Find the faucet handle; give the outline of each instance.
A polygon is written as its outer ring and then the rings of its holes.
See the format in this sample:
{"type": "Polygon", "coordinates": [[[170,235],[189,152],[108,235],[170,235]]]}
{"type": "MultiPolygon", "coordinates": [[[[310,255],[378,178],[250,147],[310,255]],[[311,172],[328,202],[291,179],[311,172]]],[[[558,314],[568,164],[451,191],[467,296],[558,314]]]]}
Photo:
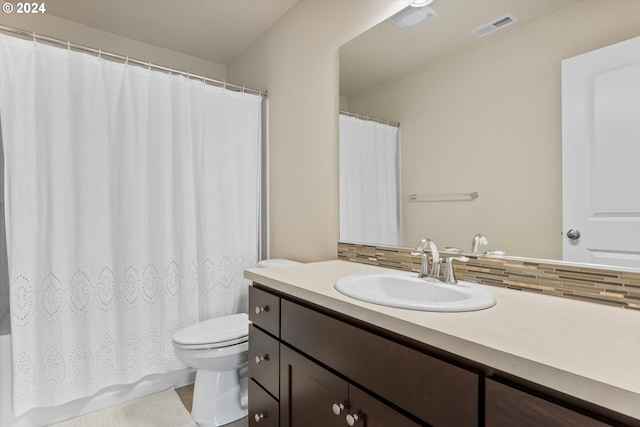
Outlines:
{"type": "Polygon", "coordinates": [[[455,278],[453,266],[453,261],[464,262],[462,263],[469,261],[469,258],[465,256],[459,257],[447,257],[446,260],[444,279],[446,283],[454,284],[457,283],[457,279],[455,278]]]}
{"type": "Polygon", "coordinates": [[[420,255],[424,254],[425,250],[426,249],[428,245],[429,239],[425,238],[419,242],[419,243],[416,247],[416,248],[411,251],[411,255],[420,255]]]}
{"type": "Polygon", "coordinates": [[[450,253],[460,254],[464,251],[460,248],[458,247],[454,247],[448,246],[446,247],[445,247],[443,252],[450,253]]]}

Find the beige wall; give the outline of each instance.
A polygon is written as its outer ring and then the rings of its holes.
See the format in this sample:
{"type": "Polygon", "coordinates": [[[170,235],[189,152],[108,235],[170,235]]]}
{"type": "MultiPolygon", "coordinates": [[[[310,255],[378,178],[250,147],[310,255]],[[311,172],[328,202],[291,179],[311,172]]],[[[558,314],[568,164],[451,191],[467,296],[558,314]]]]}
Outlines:
{"type": "Polygon", "coordinates": [[[561,133],[561,97],[560,60],[640,35],[640,1],[617,0],[597,1],[587,0],[547,18],[511,31],[501,39],[488,37],[483,43],[437,62],[410,75],[348,99],[349,110],[401,122],[404,245],[412,246],[422,237],[432,237],[440,246],[459,246],[468,251],[473,234],[483,232],[495,248],[503,248],[513,255],[560,259],[562,254],[561,133]],[[407,195],[413,193],[442,193],[479,191],[480,196],[475,202],[441,203],[407,203],[407,195]]]}
{"type": "Polygon", "coordinates": [[[226,80],[226,65],[217,63],[120,36],[83,25],[48,14],[31,15],[27,14],[20,15],[15,13],[11,14],[0,13],[0,24],[33,32],[51,37],[69,41],[74,43],[141,60],[164,66],[197,74],[220,80],[226,80]]]}
{"type": "Polygon", "coordinates": [[[305,0],[300,2],[282,18],[238,61],[228,67],[228,79],[268,90],[270,102],[270,211],[271,257],[282,257],[302,261],[336,259],[339,228],[338,221],[338,153],[337,147],[338,71],[338,47],[407,5],[411,0],[305,0]]]}

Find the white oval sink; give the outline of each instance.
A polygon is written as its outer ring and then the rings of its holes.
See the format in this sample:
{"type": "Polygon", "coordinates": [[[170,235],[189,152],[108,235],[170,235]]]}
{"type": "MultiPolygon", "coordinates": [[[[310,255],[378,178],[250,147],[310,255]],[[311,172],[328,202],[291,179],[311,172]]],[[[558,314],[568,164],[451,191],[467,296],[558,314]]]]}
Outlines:
{"type": "Polygon", "coordinates": [[[346,276],[338,280],[335,285],[336,290],[345,295],[359,300],[380,305],[399,308],[425,311],[454,312],[480,310],[493,306],[496,302],[495,297],[489,292],[472,283],[460,281],[456,284],[447,284],[431,279],[418,278],[414,275],[390,274],[363,274],[346,276]]]}

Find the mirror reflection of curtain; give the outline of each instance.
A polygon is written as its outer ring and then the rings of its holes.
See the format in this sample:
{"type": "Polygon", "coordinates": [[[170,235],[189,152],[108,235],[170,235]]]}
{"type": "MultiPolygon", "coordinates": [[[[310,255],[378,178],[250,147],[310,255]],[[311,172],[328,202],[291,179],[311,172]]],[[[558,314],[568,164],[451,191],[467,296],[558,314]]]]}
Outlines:
{"type": "Polygon", "coordinates": [[[340,241],[363,242],[396,246],[401,244],[401,231],[399,189],[399,131],[398,127],[340,114],[339,120],[340,210],[340,241]]]}

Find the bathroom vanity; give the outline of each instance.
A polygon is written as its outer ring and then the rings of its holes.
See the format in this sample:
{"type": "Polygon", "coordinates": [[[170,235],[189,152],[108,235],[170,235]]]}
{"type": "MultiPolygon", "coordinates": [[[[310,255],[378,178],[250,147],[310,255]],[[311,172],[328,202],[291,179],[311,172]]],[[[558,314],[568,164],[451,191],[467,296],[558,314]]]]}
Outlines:
{"type": "MultiPolygon", "coordinates": [[[[616,328],[629,321],[640,321],[640,314],[625,310],[495,288],[497,306],[486,310],[466,313],[427,313],[379,306],[350,299],[332,288],[336,280],[348,274],[377,273],[386,269],[339,261],[245,271],[245,276],[254,282],[250,290],[250,373],[249,426],[318,427],[353,425],[373,427],[394,426],[594,426],[617,425],[640,426],[640,385],[639,358],[624,365],[599,367],[589,376],[582,373],[601,363],[598,349],[584,355],[582,344],[598,338],[600,331],[583,331],[584,338],[573,336],[576,354],[567,354],[561,343],[568,340],[566,322],[591,312],[616,328]],[[555,330],[545,330],[548,320],[566,323],[555,330]],[[577,354],[576,369],[566,368],[577,354]],[[531,349],[540,347],[539,360],[531,349]],[[629,383],[619,383],[626,376],[629,383]]],[[[640,342],[627,334],[625,343],[611,352],[624,351],[629,359],[640,355],[640,342]]]]}

